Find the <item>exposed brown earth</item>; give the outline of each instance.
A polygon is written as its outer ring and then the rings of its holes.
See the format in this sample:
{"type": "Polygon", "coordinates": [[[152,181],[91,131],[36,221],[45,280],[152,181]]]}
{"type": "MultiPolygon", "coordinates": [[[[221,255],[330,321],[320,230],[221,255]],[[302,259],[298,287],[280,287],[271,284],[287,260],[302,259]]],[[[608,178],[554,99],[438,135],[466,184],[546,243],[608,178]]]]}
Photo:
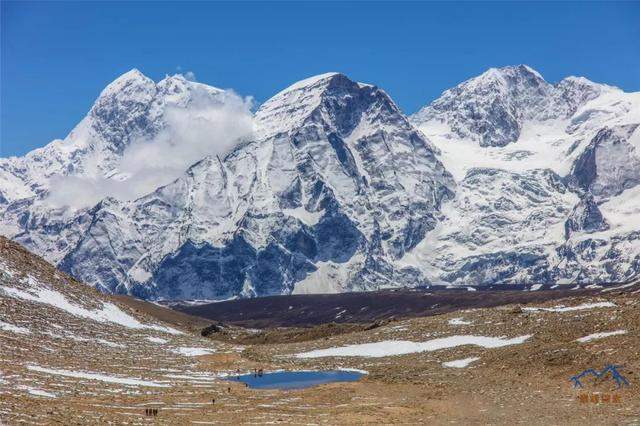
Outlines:
{"type": "MultiPolygon", "coordinates": [[[[155,312],[186,334],[173,334],[154,329],[133,329],[110,323],[82,318],[46,304],[18,299],[0,291],[0,321],[28,329],[27,334],[0,329],[0,423],[13,424],[220,424],[546,424],[638,424],[640,417],[640,286],[545,302],[469,309],[425,317],[396,320],[370,329],[348,325],[317,327],[317,338],[296,330],[268,330],[268,341],[296,340],[282,343],[235,343],[233,339],[222,341],[205,338],[194,332],[202,323],[142,302],[122,303],[123,299],[104,296],[78,283],[11,243],[0,240],[0,259],[20,273],[1,277],[0,286],[28,289],[21,280],[28,274],[63,294],[76,305],[92,310],[114,301],[122,311],[149,325],[167,325],[148,314],[155,312]],[[469,345],[418,353],[377,358],[341,357],[302,359],[293,355],[307,351],[360,343],[408,340],[418,342],[454,335],[504,336],[509,338],[532,334],[524,343],[487,349],[469,345]],[[302,390],[253,390],[219,376],[262,369],[319,369],[339,367],[364,369],[370,373],[358,382],[329,384],[302,390]],[[588,368],[602,369],[606,364],[617,364],[631,385],[618,390],[612,380],[584,380],[584,390],[575,390],[568,378],[588,368]],[[593,303],[609,302],[615,305],[563,312],[534,311],[520,308],[593,303]],[[134,385],[51,374],[52,370],[100,374],[109,378],[141,380],[134,385]],[[441,363],[471,357],[480,358],[465,368],[447,368],[441,363]],[[581,342],[575,340],[593,333],[623,330],[627,333],[581,342]],[[173,351],[191,347],[214,350],[211,355],[187,356],[173,351]],[[580,395],[598,395],[599,402],[581,402],[580,395]],[[602,402],[602,395],[619,398],[619,402],[602,402]],[[157,417],[145,415],[146,408],[157,408],[157,417]],[[339,334],[326,331],[336,326],[339,334]]],[[[234,329],[238,336],[260,332],[234,329]]]]}
{"type": "Polygon", "coordinates": [[[216,331],[210,331],[211,326],[203,329],[201,334],[214,340],[226,342],[233,342],[243,344],[270,344],[302,342],[323,339],[341,334],[370,330],[381,326],[391,321],[377,321],[369,324],[337,323],[322,324],[311,327],[297,328],[299,327],[281,327],[262,329],[252,329],[229,325],[218,326],[222,330],[216,331]]]}

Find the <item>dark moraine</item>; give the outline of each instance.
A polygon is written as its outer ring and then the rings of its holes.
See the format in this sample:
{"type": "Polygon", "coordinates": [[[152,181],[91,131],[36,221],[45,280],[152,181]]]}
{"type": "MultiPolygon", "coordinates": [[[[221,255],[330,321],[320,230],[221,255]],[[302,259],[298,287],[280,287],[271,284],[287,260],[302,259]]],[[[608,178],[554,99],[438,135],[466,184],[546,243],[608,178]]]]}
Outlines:
{"type": "Polygon", "coordinates": [[[220,321],[226,324],[259,328],[282,327],[306,327],[329,323],[367,323],[383,319],[394,318],[398,319],[436,315],[457,311],[462,309],[483,308],[512,304],[540,303],[551,300],[576,296],[599,295],[603,293],[598,289],[573,289],[565,287],[551,289],[549,284],[535,291],[523,286],[502,286],[489,288],[478,287],[476,291],[434,288],[414,290],[389,290],[355,293],[304,295],[272,296],[186,306],[179,303],[169,304],[173,309],[212,321],[220,321]]]}

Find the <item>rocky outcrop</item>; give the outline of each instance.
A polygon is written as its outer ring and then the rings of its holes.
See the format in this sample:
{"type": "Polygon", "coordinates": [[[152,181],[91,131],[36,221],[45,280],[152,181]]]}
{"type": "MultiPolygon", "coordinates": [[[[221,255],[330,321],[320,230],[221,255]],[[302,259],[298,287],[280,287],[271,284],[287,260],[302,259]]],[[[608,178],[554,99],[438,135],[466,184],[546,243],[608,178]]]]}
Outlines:
{"type": "Polygon", "coordinates": [[[640,139],[640,132],[638,123],[611,127],[606,127],[598,132],[575,162],[571,171],[570,179],[582,190],[590,192],[598,200],[617,195],[628,189],[640,184],[640,144],[636,141],[640,139]]]}
{"type": "Polygon", "coordinates": [[[565,223],[565,238],[569,239],[574,232],[584,232],[589,233],[607,230],[610,227],[600,211],[591,194],[586,194],[573,209],[565,223]]]}

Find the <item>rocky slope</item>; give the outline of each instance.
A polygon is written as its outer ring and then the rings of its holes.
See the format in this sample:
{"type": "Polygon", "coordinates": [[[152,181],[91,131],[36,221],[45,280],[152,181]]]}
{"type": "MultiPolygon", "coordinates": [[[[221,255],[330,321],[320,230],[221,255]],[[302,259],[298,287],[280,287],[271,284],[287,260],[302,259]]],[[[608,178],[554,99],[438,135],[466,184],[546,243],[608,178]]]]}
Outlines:
{"type": "MultiPolygon", "coordinates": [[[[231,132],[227,149],[206,152],[173,178],[131,198],[107,194],[86,207],[51,203],[60,193],[56,178],[95,177],[100,186],[137,183],[123,165],[133,146],[165,143],[169,130],[171,146],[180,146],[194,133],[172,120],[176,110],[201,122],[212,118],[201,113],[203,105],[228,105],[230,93],[173,76],[156,83],[134,70],[122,76],[104,90],[87,116],[68,137],[19,158],[0,159],[0,231],[103,292],[132,294],[146,299],[220,299],[294,293],[336,292],[434,284],[557,283],[625,281],[640,274],[639,181],[640,95],[572,76],[552,85],[527,66],[495,68],[450,90],[408,119],[383,90],[333,72],[300,81],[267,100],[255,113],[251,132],[231,132]]],[[[206,132],[205,145],[220,143],[206,132]]]]}
{"type": "MultiPolygon", "coordinates": [[[[638,354],[640,322],[638,284],[600,290],[555,292],[522,292],[496,302],[502,306],[467,308],[432,316],[381,321],[366,327],[328,324],[323,327],[303,330],[280,328],[262,330],[224,327],[225,337],[213,340],[189,333],[178,313],[158,316],[180,320],[167,323],[148,314],[163,308],[123,296],[104,295],[66,275],[7,239],[0,237],[0,424],[146,424],[227,423],[360,424],[365,423],[416,424],[458,421],[462,424],[510,424],[519,423],[572,424],[585,419],[596,424],[633,424],[640,406],[638,386],[634,386],[640,361],[638,354]],[[246,388],[236,376],[249,374],[259,368],[265,372],[355,369],[368,373],[357,382],[324,384],[305,389],[290,390],[246,388]],[[608,376],[603,381],[584,377],[581,390],[574,388],[570,378],[591,367],[600,371],[608,364],[614,364],[631,385],[618,387],[608,376]],[[553,302],[542,302],[549,294],[570,296],[553,302]],[[241,336],[253,336],[241,346],[237,345],[241,336]],[[517,300],[530,302],[523,305],[512,304],[517,300]]],[[[342,316],[362,311],[349,300],[355,297],[372,299],[365,304],[382,314],[390,292],[380,293],[276,297],[283,303],[292,303],[292,299],[329,298],[348,310],[342,316]]],[[[488,298],[479,292],[464,292],[467,303],[474,298],[482,305],[488,298]]],[[[255,299],[229,302],[263,309],[255,299]]],[[[436,306],[425,301],[432,293],[413,291],[425,306],[436,306]]],[[[408,306],[414,305],[414,298],[393,297],[408,306]]]]}

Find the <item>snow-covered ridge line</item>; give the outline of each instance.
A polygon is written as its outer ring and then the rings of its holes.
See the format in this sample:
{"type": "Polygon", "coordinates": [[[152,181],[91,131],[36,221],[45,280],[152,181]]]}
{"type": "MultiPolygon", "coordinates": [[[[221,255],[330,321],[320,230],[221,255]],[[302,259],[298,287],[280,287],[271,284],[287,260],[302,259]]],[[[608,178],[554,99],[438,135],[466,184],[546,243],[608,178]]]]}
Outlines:
{"type": "Polygon", "coordinates": [[[528,65],[495,68],[448,91],[414,117],[407,118],[384,90],[332,72],[305,79],[280,91],[257,109],[249,136],[234,138],[233,148],[219,155],[199,152],[165,184],[153,186],[140,197],[103,197],[94,206],[71,211],[42,204],[52,178],[70,173],[103,177],[111,183],[131,178],[119,164],[139,138],[152,141],[169,131],[170,146],[183,147],[192,129],[171,120],[172,112],[181,111],[193,118],[202,118],[202,104],[228,101],[232,93],[173,76],[156,83],[133,69],[105,89],[88,115],[69,136],[21,159],[0,160],[0,230],[75,277],[104,292],[128,294],[149,300],[218,300],[279,294],[343,292],[445,284],[473,288],[489,284],[553,284],[628,282],[640,276],[639,202],[640,172],[640,95],[572,76],[552,85],[528,65]]]}

